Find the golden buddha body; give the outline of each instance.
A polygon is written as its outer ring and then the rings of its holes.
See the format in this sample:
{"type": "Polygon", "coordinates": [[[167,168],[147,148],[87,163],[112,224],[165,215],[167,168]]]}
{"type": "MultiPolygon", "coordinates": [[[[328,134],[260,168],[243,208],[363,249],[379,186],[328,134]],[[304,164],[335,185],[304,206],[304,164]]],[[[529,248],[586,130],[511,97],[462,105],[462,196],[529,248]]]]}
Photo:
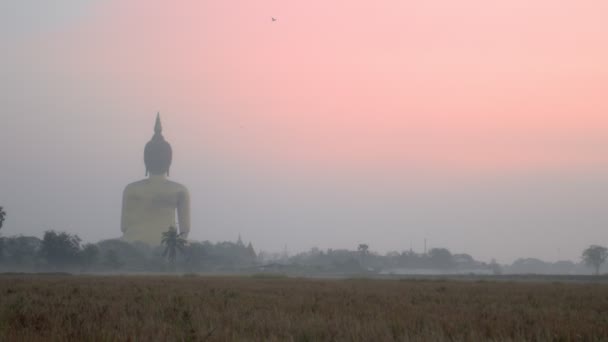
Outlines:
{"type": "Polygon", "coordinates": [[[131,242],[138,241],[147,243],[151,245],[160,245],[162,233],[167,231],[170,226],[177,227],[187,238],[190,228],[190,202],[188,190],[185,186],[167,179],[172,159],[172,151],[169,144],[162,135],[162,128],[158,114],[157,116],[154,136],[145,146],[144,157],[148,178],[127,185],[123,194],[123,200],[121,226],[124,240],[131,242]]]}

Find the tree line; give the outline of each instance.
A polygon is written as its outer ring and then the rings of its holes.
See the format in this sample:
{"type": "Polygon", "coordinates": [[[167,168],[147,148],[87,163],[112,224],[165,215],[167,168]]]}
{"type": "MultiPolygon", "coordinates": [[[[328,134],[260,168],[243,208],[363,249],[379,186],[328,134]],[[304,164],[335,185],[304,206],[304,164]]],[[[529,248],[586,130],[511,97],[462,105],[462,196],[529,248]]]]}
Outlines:
{"type": "Polygon", "coordinates": [[[215,272],[232,271],[255,265],[257,259],[253,246],[240,243],[228,242],[212,243],[208,241],[186,243],[177,236],[167,235],[162,246],[150,246],[144,243],[131,243],[118,239],[109,239],[94,243],[83,244],[79,236],[64,232],[46,231],[41,239],[29,236],[0,237],[0,270],[6,272],[56,272],[60,271],[75,272],[163,272],[172,271],[195,272],[215,272]]]}
{"type": "MultiPolygon", "coordinates": [[[[305,274],[336,273],[424,272],[431,271],[438,273],[486,273],[499,274],[504,273],[517,274],[580,274],[588,272],[588,267],[593,268],[595,274],[600,274],[602,266],[608,258],[608,248],[594,244],[583,251],[580,263],[565,261],[549,263],[533,258],[521,258],[508,265],[500,265],[494,261],[487,263],[478,261],[468,254],[462,253],[453,254],[446,248],[434,248],[425,253],[416,253],[412,251],[390,252],[383,255],[372,252],[367,244],[360,244],[354,249],[333,249],[321,250],[316,248],[289,256],[286,251],[279,253],[256,252],[251,243],[245,245],[240,238],[235,242],[186,241],[173,226],[162,234],[162,245],[150,246],[144,243],[129,243],[120,239],[111,239],[93,243],[82,243],[78,235],[50,230],[45,232],[42,238],[27,236],[0,237],[0,271],[41,271],[108,272],[159,272],[172,271],[195,272],[240,272],[275,271],[305,274]]],[[[6,212],[0,206],[0,229],[6,218],[6,212]]]]}

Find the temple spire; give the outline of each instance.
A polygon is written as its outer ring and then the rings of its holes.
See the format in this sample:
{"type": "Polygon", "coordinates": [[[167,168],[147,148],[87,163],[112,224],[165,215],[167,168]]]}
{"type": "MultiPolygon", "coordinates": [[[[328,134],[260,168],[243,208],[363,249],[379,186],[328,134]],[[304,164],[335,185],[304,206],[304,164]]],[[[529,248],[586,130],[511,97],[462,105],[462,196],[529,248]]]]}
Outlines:
{"type": "Polygon", "coordinates": [[[157,114],[154,130],[156,136],[156,134],[161,134],[162,132],[162,126],[160,118],[160,114],[158,111],[157,114]]]}

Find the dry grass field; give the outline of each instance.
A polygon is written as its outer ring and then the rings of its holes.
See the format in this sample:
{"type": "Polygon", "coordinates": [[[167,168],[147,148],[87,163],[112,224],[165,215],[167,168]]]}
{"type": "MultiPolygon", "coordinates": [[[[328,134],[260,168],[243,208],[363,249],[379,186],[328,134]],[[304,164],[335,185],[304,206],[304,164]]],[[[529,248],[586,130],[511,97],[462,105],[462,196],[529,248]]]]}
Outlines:
{"type": "Polygon", "coordinates": [[[411,280],[326,280],[250,277],[146,276],[1,276],[0,281],[0,340],[5,341],[205,341],[493,341],[595,341],[608,340],[608,285],[588,284],[411,280]]]}

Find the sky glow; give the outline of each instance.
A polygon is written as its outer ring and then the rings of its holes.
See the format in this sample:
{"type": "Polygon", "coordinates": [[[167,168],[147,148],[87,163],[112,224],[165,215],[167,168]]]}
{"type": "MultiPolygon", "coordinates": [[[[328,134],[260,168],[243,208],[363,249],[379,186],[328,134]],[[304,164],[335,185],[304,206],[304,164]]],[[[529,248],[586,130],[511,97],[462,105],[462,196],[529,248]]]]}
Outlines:
{"type": "Polygon", "coordinates": [[[118,233],[120,191],[129,182],[143,176],[142,149],[151,134],[155,111],[161,112],[167,137],[177,151],[171,174],[193,192],[193,238],[231,241],[240,233],[262,249],[279,250],[286,244],[297,250],[319,247],[350,248],[361,241],[380,251],[408,249],[412,241],[418,248],[425,236],[435,244],[483,258],[508,261],[517,256],[535,256],[553,260],[558,247],[564,258],[577,259],[582,248],[591,243],[606,244],[608,172],[608,3],[604,1],[481,1],[388,1],[172,1],[150,0],[79,1],[59,0],[51,8],[34,1],[7,0],[0,8],[1,34],[5,51],[0,64],[3,132],[0,141],[4,163],[0,199],[17,221],[3,233],[37,234],[48,228],[72,227],[87,239],[111,238],[118,233]],[[67,199],[40,210],[51,197],[37,192],[67,191],[67,199]],[[90,198],[91,203],[74,203],[79,198],[90,198]],[[91,223],[89,216],[104,216],[91,223]]]}

